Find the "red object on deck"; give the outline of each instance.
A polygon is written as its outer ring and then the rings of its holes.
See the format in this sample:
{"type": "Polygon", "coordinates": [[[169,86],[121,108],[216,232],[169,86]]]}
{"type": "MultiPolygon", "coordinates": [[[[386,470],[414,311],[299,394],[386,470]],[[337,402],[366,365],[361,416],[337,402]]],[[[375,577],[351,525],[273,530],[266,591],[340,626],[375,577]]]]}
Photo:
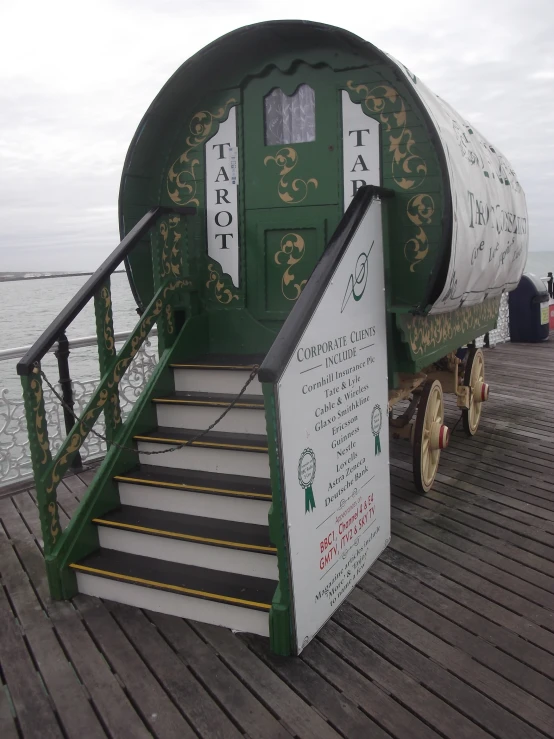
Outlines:
{"type": "Polygon", "coordinates": [[[551,330],[554,330],[554,303],[551,299],[549,306],[549,326],[551,330]]]}

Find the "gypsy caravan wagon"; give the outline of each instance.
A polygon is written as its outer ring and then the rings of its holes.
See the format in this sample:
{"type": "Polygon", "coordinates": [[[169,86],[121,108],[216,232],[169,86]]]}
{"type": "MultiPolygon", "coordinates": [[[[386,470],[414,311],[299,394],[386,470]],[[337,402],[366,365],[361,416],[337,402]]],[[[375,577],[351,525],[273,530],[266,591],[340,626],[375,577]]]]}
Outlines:
{"type": "Polygon", "coordinates": [[[19,364],[25,395],[50,588],[56,598],[81,592],[271,637],[272,648],[281,654],[299,653],[387,545],[390,535],[388,432],[413,444],[415,489],[429,491],[450,432],[444,424],[443,392],[455,394],[467,434],[475,434],[487,396],[483,355],[474,340],[495,327],[502,293],[517,286],[527,255],[527,216],[524,195],[509,162],[485,138],[401,64],[350,32],[314,23],[293,21],[258,24],[226,35],[188,60],[161,90],[140,124],[125,161],[120,192],[121,244],[19,364]],[[101,381],[91,401],[54,458],[49,447],[42,397],[41,359],[93,295],[97,319],[101,381]],[[109,451],[72,522],[60,531],[56,488],[100,414],[104,413],[109,451]],[[117,384],[156,323],[161,361],[129,417],[121,421],[117,384]],[[109,275],[124,260],[141,317],[133,335],[118,353],[114,346],[109,275]]]}

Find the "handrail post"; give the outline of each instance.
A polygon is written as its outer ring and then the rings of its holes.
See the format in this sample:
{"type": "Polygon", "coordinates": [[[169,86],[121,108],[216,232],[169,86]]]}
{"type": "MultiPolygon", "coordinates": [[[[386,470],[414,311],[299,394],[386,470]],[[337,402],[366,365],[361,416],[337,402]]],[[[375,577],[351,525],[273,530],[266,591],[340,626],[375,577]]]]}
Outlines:
{"type": "MultiPolygon", "coordinates": [[[[58,346],[54,353],[57,359],[59,375],[59,381],[62,393],[62,397],[64,402],[63,411],[66,434],[69,434],[75,424],[75,419],[72,410],[74,406],[73,390],[69,367],[69,344],[66,333],[62,332],[58,339],[58,346]]],[[[81,456],[78,451],[72,462],[71,467],[74,469],[82,469],[83,465],[81,456]]]]}
{"type": "MultiPolygon", "coordinates": [[[[181,215],[168,213],[159,223],[159,227],[151,232],[153,278],[154,278],[154,288],[158,289],[165,282],[169,280],[178,280],[182,278],[183,272],[182,243],[185,233],[186,219],[182,219],[181,215]]],[[[158,322],[158,347],[160,355],[173,344],[176,334],[175,314],[174,305],[179,299],[178,295],[173,295],[170,301],[166,303],[163,313],[158,322]]]]}
{"type": "MultiPolygon", "coordinates": [[[[42,383],[40,372],[40,366],[38,362],[32,373],[21,377],[32,465],[34,475],[39,515],[43,540],[44,556],[48,557],[52,552],[59,538],[61,531],[57,501],[57,485],[48,486],[45,477],[45,472],[50,468],[52,461],[48,435],[42,383]]],[[[48,572],[52,596],[61,598],[61,593],[48,572]]]]}
{"type": "MultiPolygon", "coordinates": [[[[94,303],[96,322],[99,365],[101,379],[112,365],[116,352],[113,325],[113,316],[110,281],[108,277],[94,296],[94,303]]],[[[109,390],[109,397],[104,409],[107,446],[109,448],[118,429],[121,424],[121,413],[119,397],[119,383],[115,382],[109,390]]]]}

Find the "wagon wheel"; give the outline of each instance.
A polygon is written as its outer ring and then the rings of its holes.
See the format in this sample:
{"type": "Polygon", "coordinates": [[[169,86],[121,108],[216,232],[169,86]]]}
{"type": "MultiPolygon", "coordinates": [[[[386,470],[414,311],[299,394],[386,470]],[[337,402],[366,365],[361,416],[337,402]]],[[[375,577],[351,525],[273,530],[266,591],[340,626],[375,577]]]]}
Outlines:
{"type": "Polygon", "coordinates": [[[415,486],[421,492],[428,492],[433,485],[439,462],[441,449],[447,447],[450,433],[448,427],[443,424],[444,416],[444,409],[442,385],[438,380],[433,381],[429,380],[425,384],[422,391],[415,423],[413,442],[413,470],[415,486]]]}
{"type": "Polygon", "coordinates": [[[474,348],[470,352],[467,361],[464,376],[464,385],[469,387],[469,409],[462,409],[462,417],[464,429],[468,436],[472,436],[476,434],[480,421],[482,410],[482,403],[488,399],[489,391],[489,386],[484,382],[485,372],[485,368],[483,350],[474,348]]]}

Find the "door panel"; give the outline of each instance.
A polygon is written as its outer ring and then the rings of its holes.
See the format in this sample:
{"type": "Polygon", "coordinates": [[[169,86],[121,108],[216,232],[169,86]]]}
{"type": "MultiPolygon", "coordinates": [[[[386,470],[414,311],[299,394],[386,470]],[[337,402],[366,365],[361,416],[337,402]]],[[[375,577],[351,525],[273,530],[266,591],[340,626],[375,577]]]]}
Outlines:
{"type": "Polygon", "coordinates": [[[246,184],[246,196],[247,208],[252,209],[271,207],[293,209],[299,207],[338,203],[339,198],[340,150],[338,143],[338,112],[339,98],[332,71],[324,69],[315,70],[305,65],[301,65],[291,74],[284,74],[276,70],[264,78],[250,81],[244,93],[246,184]],[[315,139],[310,141],[291,141],[266,146],[266,121],[265,98],[277,88],[289,97],[298,92],[298,88],[307,85],[314,91],[315,117],[315,139]]]}
{"type": "Polygon", "coordinates": [[[298,64],[292,73],[286,75],[275,68],[262,78],[250,80],[244,92],[244,158],[247,306],[254,317],[261,321],[285,321],[324,250],[342,214],[342,167],[340,159],[339,101],[340,94],[331,71],[298,64]]]}
{"type": "Polygon", "coordinates": [[[270,209],[247,212],[246,226],[247,238],[247,306],[252,315],[259,320],[281,321],[285,319],[298,298],[304,285],[324,251],[327,243],[338,222],[337,208],[324,206],[312,208],[298,208],[291,211],[284,217],[281,211],[270,209]]]}

